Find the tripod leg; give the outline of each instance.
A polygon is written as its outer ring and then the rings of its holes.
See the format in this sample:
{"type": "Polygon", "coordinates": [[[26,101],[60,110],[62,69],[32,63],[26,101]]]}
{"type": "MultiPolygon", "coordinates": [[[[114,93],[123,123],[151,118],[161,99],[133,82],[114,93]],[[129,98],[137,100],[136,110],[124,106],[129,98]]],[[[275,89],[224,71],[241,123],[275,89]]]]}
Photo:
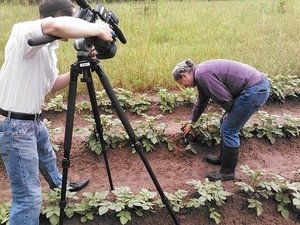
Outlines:
{"type": "Polygon", "coordinates": [[[64,210],[66,206],[66,193],[68,174],[68,169],[70,165],[70,151],[72,143],[73,125],[74,119],[75,105],[76,99],[77,85],[78,71],[77,64],[73,64],[71,67],[70,73],[70,77],[71,79],[69,84],[68,103],[67,107],[66,124],[65,132],[64,147],[64,157],[62,161],[62,165],[63,171],[62,178],[61,197],[59,205],[60,209],[60,213],[59,224],[62,225],[65,213],[64,210]]]}
{"type": "Polygon", "coordinates": [[[168,199],[165,195],[152,169],[143,151],[143,149],[142,145],[138,140],[135,134],[133,129],[128,120],[121,105],[116,96],[111,85],[104,72],[103,69],[99,63],[97,65],[93,65],[95,66],[94,70],[97,74],[115,109],[122,123],[132,142],[133,143],[136,150],[139,154],[148,172],[158,191],[161,197],[162,201],[167,208],[173,220],[176,225],[180,225],[171,206],[168,199]]]}
{"type": "Polygon", "coordinates": [[[83,72],[83,76],[84,76],[86,80],[85,81],[87,85],[89,95],[93,113],[94,118],[96,125],[96,130],[99,136],[99,141],[101,145],[102,152],[104,159],[107,172],[111,190],[113,190],[114,189],[111,175],[108,161],[107,156],[107,151],[104,139],[103,138],[103,129],[100,118],[96,96],[92,78],[91,79],[91,74],[90,70],[84,70],[83,72]]]}

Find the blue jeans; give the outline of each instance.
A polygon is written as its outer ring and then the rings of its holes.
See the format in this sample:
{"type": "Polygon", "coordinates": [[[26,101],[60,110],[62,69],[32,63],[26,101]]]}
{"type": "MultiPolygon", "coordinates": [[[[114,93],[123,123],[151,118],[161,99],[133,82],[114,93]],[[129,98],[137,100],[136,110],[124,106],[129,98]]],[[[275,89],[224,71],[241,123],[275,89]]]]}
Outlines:
{"type": "Polygon", "coordinates": [[[259,108],[263,106],[267,100],[269,96],[270,89],[268,80],[266,78],[259,83],[251,87],[244,89],[240,94],[234,101],[234,104],[231,110],[227,113],[227,112],[223,115],[224,119],[221,123],[221,136],[223,140],[223,145],[230,147],[239,147],[240,143],[239,132],[253,114],[259,110],[259,108]],[[227,115],[226,119],[224,116],[226,114],[227,115]]]}
{"type": "Polygon", "coordinates": [[[41,184],[39,178],[39,168],[51,187],[56,187],[61,185],[62,177],[58,170],[56,163],[56,156],[51,146],[47,129],[43,123],[39,120],[32,121],[28,120],[20,120],[12,119],[8,116],[3,122],[0,122],[0,155],[1,155],[7,171],[10,183],[12,196],[12,208],[11,208],[9,221],[10,225],[38,225],[42,201],[42,193],[41,184]]]}

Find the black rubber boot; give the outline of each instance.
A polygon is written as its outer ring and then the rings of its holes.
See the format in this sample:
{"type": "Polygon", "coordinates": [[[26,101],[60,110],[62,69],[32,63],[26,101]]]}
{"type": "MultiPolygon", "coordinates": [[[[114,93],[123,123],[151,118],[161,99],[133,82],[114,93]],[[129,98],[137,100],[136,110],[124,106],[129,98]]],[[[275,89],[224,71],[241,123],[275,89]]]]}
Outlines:
{"type": "Polygon", "coordinates": [[[235,169],[237,164],[239,151],[239,147],[231,147],[223,146],[222,159],[221,167],[220,171],[208,172],[206,175],[207,178],[211,181],[215,181],[219,180],[224,181],[231,180],[235,179],[235,169]]]}
{"type": "Polygon", "coordinates": [[[207,162],[213,165],[221,165],[221,160],[223,148],[222,144],[221,143],[220,151],[219,155],[208,154],[205,158],[206,162],[207,162]]]}

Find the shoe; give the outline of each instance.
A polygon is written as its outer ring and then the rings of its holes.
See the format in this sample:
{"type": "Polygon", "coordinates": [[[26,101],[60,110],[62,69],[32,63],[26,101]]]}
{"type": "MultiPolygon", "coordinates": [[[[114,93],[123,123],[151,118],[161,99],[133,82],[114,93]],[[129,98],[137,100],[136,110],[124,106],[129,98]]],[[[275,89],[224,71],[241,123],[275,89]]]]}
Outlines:
{"type": "Polygon", "coordinates": [[[68,182],[69,190],[71,192],[75,192],[79,191],[85,187],[86,187],[89,182],[89,179],[84,179],[84,180],[77,182],[68,182]]]}

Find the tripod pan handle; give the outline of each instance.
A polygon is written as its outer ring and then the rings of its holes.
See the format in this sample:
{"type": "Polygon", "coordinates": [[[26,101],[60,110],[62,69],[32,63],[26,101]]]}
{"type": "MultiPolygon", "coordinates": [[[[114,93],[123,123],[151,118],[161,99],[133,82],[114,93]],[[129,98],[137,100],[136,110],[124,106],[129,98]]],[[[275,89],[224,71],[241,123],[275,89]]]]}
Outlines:
{"type": "Polygon", "coordinates": [[[54,41],[58,39],[60,39],[60,37],[48,35],[42,35],[44,36],[34,37],[36,38],[31,38],[28,40],[28,44],[31,46],[35,46],[49,43],[54,41]]]}

